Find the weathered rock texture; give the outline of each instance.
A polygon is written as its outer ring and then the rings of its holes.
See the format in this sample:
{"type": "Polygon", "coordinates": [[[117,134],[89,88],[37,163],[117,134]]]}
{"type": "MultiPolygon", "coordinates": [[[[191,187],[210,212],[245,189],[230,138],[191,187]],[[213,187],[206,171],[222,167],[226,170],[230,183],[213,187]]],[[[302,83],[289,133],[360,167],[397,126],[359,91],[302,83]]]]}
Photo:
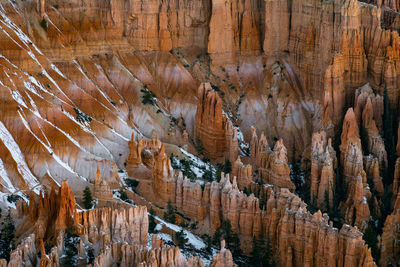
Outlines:
{"type": "Polygon", "coordinates": [[[347,112],[344,119],[342,132],[340,149],[341,155],[341,164],[343,172],[343,176],[344,184],[347,188],[347,199],[342,208],[345,215],[345,219],[347,223],[358,226],[363,229],[365,229],[369,220],[370,212],[367,199],[370,195],[369,189],[367,186],[367,180],[366,175],[363,169],[363,159],[361,143],[359,135],[359,130],[354,112],[351,107],[347,112]]]}
{"type": "Polygon", "coordinates": [[[239,188],[242,190],[245,188],[249,187],[249,186],[253,181],[252,165],[248,164],[248,165],[243,164],[239,156],[238,158],[232,165],[232,176],[236,177],[239,188]]]}
{"type": "Polygon", "coordinates": [[[222,101],[217,92],[213,90],[210,83],[205,83],[200,86],[198,92],[198,102],[196,114],[196,136],[200,141],[205,153],[210,159],[217,160],[222,162],[226,159],[233,163],[238,158],[238,148],[237,129],[234,128],[231,122],[223,111],[222,106],[222,101]]]}
{"type": "Polygon", "coordinates": [[[267,190],[267,205],[264,211],[260,209],[259,200],[252,195],[248,197],[238,190],[236,181],[230,182],[229,176],[224,176],[219,184],[215,182],[206,185],[204,190],[198,185],[180,177],[178,181],[176,205],[178,210],[190,217],[214,228],[218,227],[223,219],[231,220],[232,230],[240,234],[243,248],[248,251],[252,236],[257,236],[262,232],[271,239],[271,244],[275,244],[276,251],[275,255],[278,255],[279,264],[283,266],[289,264],[296,266],[303,266],[307,261],[310,265],[347,266],[357,265],[366,266],[374,266],[373,260],[368,249],[364,244],[361,233],[355,228],[343,226],[341,232],[329,225],[328,219],[319,212],[312,215],[306,211],[306,204],[286,189],[279,190],[276,194],[272,189],[267,190]],[[301,232],[295,229],[305,229],[301,232]]]}
{"type": "Polygon", "coordinates": [[[316,201],[315,205],[320,208],[328,208],[324,205],[328,204],[332,208],[333,200],[333,193],[335,186],[335,171],[334,173],[335,166],[338,167],[336,161],[336,153],[331,144],[331,139],[327,139],[326,132],[321,132],[313,134],[312,140],[311,171],[311,187],[310,192],[311,200],[310,198],[311,203],[316,201]],[[329,203],[325,203],[327,199],[329,203]]]}
{"type": "Polygon", "coordinates": [[[59,232],[65,231],[68,227],[77,225],[78,221],[78,215],[77,213],[75,199],[71,189],[66,181],[64,181],[58,190],[58,194],[54,188],[48,195],[47,191],[43,196],[38,196],[33,193],[30,194],[29,205],[23,201],[19,201],[17,204],[17,212],[19,217],[24,218],[24,222],[18,227],[23,231],[27,233],[33,230],[35,232],[38,239],[44,239],[53,236],[57,236],[59,232]]]}
{"type": "Polygon", "coordinates": [[[396,264],[400,264],[400,247],[398,243],[399,242],[400,220],[400,193],[397,193],[397,195],[393,211],[393,213],[386,218],[380,243],[380,250],[381,254],[380,255],[381,259],[379,263],[381,266],[385,266],[389,263],[396,264]]]}
{"type": "MultiPolygon", "coordinates": [[[[148,219],[147,208],[143,206],[93,209],[78,213],[71,192],[66,181],[59,190],[58,198],[54,199],[54,193],[40,198],[38,204],[35,198],[31,197],[29,207],[19,202],[19,215],[27,222],[36,226],[32,233],[24,239],[11,254],[9,264],[3,260],[0,261],[1,266],[17,267],[28,266],[58,266],[60,257],[64,252],[63,242],[65,226],[74,226],[75,232],[80,238],[77,247],[80,264],[86,264],[87,248],[92,247],[95,255],[94,266],[110,266],[114,264],[119,264],[123,266],[166,266],[199,266],[205,266],[199,257],[185,258],[177,247],[171,247],[165,248],[162,242],[153,236],[152,240],[153,248],[147,250],[148,234],[148,219]],[[43,240],[51,241],[56,237],[56,244],[46,256],[43,240]],[[42,213],[44,212],[43,208],[50,210],[56,207],[58,212],[54,218],[44,217],[42,213]],[[57,226],[57,233],[46,232],[46,237],[42,234],[41,229],[53,229],[57,226]],[[43,207],[43,203],[50,203],[50,205],[43,207]],[[33,213],[27,214],[27,207],[33,213]],[[42,223],[47,218],[46,225],[42,223]],[[41,257],[37,257],[40,251],[41,257]],[[41,223],[41,228],[37,227],[41,223]]],[[[231,253],[223,247],[212,261],[212,266],[221,266],[234,267],[231,253]]],[[[21,227],[27,224],[22,224],[21,227]]]]}
{"type": "Polygon", "coordinates": [[[112,200],[113,198],[113,193],[110,187],[107,182],[102,179],[101,176],[100,169],[98,169],[96,179],[94,182],[93,189],[93,197],[97,199],[104,200],[112,200]]]}
{"type": "Polygon", "coordinates": [[[126,162],[128,166],[126,166],[129,171],[132,167],[134,168],[139,166],[143,163],[149,166],[153,166],[153,154],[157,152],[161,147],[161,142],[158,137],[155,131],[153,129],[152,135],[152,139],[150,140],[141,139],[136,141],[133,133],[129,145],[129,155],[126,162]]]}
{"type": "Polygon", "coordinates": [[[295,186],[292,182],[290,178],[290,169],[288,164],[287,151],[282,139],[278,140],[272,151],[269,146],[264,134],[263,132],[259,139],[255,130],[253,127],[253,133],[250,145],[250,156],[258,171],[258,174],[263,183],[266,183],[274,185],[285,188],[295,189],[295,186]]]}
{"type": "MultiPolygon", "coordinates": [[[[328,140],[337,134],[347,107],[355,107],[345,117],[338,165],[342,172],[348,199],[340,205],[347,223],[364,229],[370,214],[366,201],[376,202],[369,191],[373,190],[380,196],[385,193],[381,182],[382,170],[391,168],[383,142],[383,97],[386,89],[392,114],[399,112],[400,80],[399,3],[395,0],[331,0],[222,0],[204,1],[182,0],[146,0],[80,1],[39,0],[35,1],[1,1],[0,6],[0,151],[0,191],[10,194],[55,187],[67,179],[74,192],[82,191],[89,181],[93,181],[98,167],[110,187],[109,172],[116,185],[116,168],[140,169],[141,184],[163,205],[170,199],[192,216],[200,218],[215,226],[224,218],[231,218],[242,237],[246,239],[259,232],[257,220],[270,231],[270,238],[279,251],[281,265],[373,265],[356,229],[344,227],[340,233],[322,223],[325,219],[316,213],[315,218],[280,202],[296,197],[278,187],[295,189],[289,175],[288,156],[301,157],[305,166],[311,162],[312,172],[309,183],[319,203],[327,190],[330,199],[333,156],[327,152],[328,140]],[[237,125],[242,128],[245,140],[251,140],[250,159],[242,158],[243,163],[251,163],[262,181],[276,186],[275,195],[269,198],[275,209],[258,212],[255,198],[244,196],[238,188],[250,182],[249,170],[235,166],[236,181],[225,178],[220,184],[205,185],[204,189],[173,172],[162,142],[190,147],[200,138],[206,155],[214,161],[238,160],[237,125]],[[326,136],[313,143],[311,134],[326,131],[326,136]],[[211,93],[208,85],[200,84],[211,81],[220,91],[211,93]],[[159,138],[150,140],[153,130],[157,131],[159,138]],[[368,179],[374,180],[374,188],[368,188],[368,179]],[[264,134],[258,137],[251,125],[264,134]]],[[[63,185],[59,193],[48,191],[45,198],[31,197],[30,207],[20,204],[19,208],[30,218],[21,229],[36,228],[37,238],[45,238],[75,223],[76,218],[70,189],[63,185]]],[[[397,162],[392,188],[395,199],[399,192],[400,166],[397,162]]],[[[395,252],[382,249],[383,261],[395,252]]],[[[382,244],[392,244],[385,233],[382,244]]],[[[51,252],[50,261],[59,254],[51,252]]],[[[108,187],[102,191],[110,197],[108,187]]]]}

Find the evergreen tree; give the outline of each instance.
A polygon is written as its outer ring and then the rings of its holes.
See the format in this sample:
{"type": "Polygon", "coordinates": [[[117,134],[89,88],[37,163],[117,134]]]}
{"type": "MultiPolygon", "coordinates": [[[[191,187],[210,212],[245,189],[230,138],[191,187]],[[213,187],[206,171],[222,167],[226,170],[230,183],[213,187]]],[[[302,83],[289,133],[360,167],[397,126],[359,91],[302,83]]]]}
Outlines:
{"type": "Polygon", "coordinates": [[[86,187],[84,190],[84,205],[85,209],[91,209],[93,206],[93,200],[90,189],[88,188],[90,187],[86,187]]]}
{"type": "Polygon", "coordinates": [[[213,174],[210,166],[209,168],[205,169],[202,178],[208,181],[208,182],[212,182],[214,180],[213,178],[213,174]]]}
{"type": "Polygon", "coordinates": [[[204,149],[200,138],[198,138],[197,137],[195,146],[198,153],[198,154],[202,155],[204,151],[204,149]]]}
{"type": "Polygon", "coordinates": [[[149,214],[149,231],[150,233],[154,233],[155,228],[157,224],[155,220],[154,215],[155,214],[153,208],[151,208],[149,214]]]}
{"type": "Polygon", "coordinates": [[[13,220],[11,216],[11,211],[9,210],[7,215],[2,223],[1,222],[2,228],[0,234],[0,258],[6,259],[8,262],[10,258],[10,253],[14,248],[14,242],[15,232],[15,228],[13,220]]]}
{"type": "Polygon", "coordinates": [[[181,230],[180,231],[175,233],[175,242],[178,247],[183,248],[185,247],[185,245],[188,241],[187,237],[186,239],[186,235],[183,230],[183,229],[181,230]]]}
{"type": "Polygon", "coordinates": [[[91,266],[94,262],[95,257],[94,254],[94,250],[92,246],[89,246],[89,247],[87,251],[87,264],[91,264],[91,266]]]}
{"type": "Polygon", "coordinates": [[[213,236],[212,242],[215,246],[219,247],[220,245],[221,240],[222,236],[221,227],[218,227],[213,236]]]}
{"type": "Polygon", "coordinates": [[[213,241],[215,245],[219,246],[220,245],[220,241],[225,240],[226,246],[227,248],[231,250],[233,256],[238,256],[242,254],[242,252],[240,248],[240,240],[237,234],[232,231],[231,222],[228,220],[224,220],[221,225],[216,231],[214,235],[213,241]]]}
{"type": "Polygon", "coordinates": [[[366,130],[364,126],[365,125],[361,125],[360,137],[362,146],[362,151],[364,155],[367,155],[368,152],[367,147],[368,135],[366,130]]]}
{"type": "Polygon", "coordinates": [[[371,249],[371,254],[376,261],[379,253],[378,245],[378,241],[377,234],[374,228],[370,225],[365,231],[363,237],[364,240],[368,245],[371,249]]]}
{"type": "MultiPolygon", "coordinates": [[[[394,163],[396,159],[395,152],[394,138],[393,123],[390,106],[390,103],[388,95],[387,89],[385,86],[384,93],[384,112],[383,116],[384,130],[384,141],[388,157],[388,162],[389,166],[394,166],[394,163]]],[[[391,180],[393,176],[393,172],[392,168],[385,168],[384,179],[384,181],[385,185],[389,185],[391,180]]]]}
{"type": "Polygon", "coordinates": [[[168,222],[175,224],[176,222],[176,220],[175,215],[176,211],[170,200],[169,199],[167,206],[167,210],[164,214],[164,219],[168,222]]]}
{"type": "Polygon", "coordinates": [[[232,169],[232,165],[230,161],[228,160],[230,159],[226,159],[224,166],[224,173],[226,174],[231,173],[232,169]]]}
{"type": "Polygon", "coordinates": [[[317,205],[317,199],[316,195],[314,195],[310,204],[310,205],[307,206],[309,212],[313,214],[315,212],[318,210],[317,205]]]}
{"type": "Polygon", "coordinates": [[[128,203],[132,203],[127,194],[125,190],[121,189],[117,192],[119,192],[120,196],[119,198],[123,201],[128,203]]]}
{"type": "Polygon", "coordinates": [[[247,195],[245,196],[249,196],[250,194],[246,186],[245,188],[244,186],[243,193],[247,195]]]}
{"type": "Polygon", "coordinates": [[[301,192],[302,186],[303,186],[301,176],[301,170],[298,164],[297,163],[295,155],[296,155],[296,151],[294,143],[293,144],[293,149],[291,161],[291,168],[290,173],[291,181],[295,184],[297,191],[301,192]]]}
{"type": "Polygon", "coordinates": [[[218,182],[220,182],[221,178],[221,170],[222,169],[218,168],[215,174],[215,180],[218,182]]]}
{"type": "Polygon", "coordinates": [[[74,233],[74,229],[72,228],[68,228],[65,233],[64,238],[64,254],[60,259],[60,266],[63,267],[77,266],[77,256],[78,252],[77,245],[79,241],[79,236],[74,233]]]}
{"type": "Polygon", "coordinates": [[[205,252],[209,254],[212,253],[212,239],[209,235],[205,235],[205,244],[206,242],[205,252]]]}
{"type": "Polygon", "coordinates": [[[259,267],[268,266],[272,266],[274,265],[272,259],[272,249],[270,243],[269,238],[265,238],[261,233],[259,237],[253,237],[253,246],[251,254],[251,261],[254,267],[255,266],[261,266],[259,267]]]}
{"type": "Polygon", "coordinates": [[[232,233],[232,234],[228,241],[228,248],[232,251],[232,255],[235,257],[240,256],[242,253],[240,246],[240,239],[237,233],[232,233]]]}

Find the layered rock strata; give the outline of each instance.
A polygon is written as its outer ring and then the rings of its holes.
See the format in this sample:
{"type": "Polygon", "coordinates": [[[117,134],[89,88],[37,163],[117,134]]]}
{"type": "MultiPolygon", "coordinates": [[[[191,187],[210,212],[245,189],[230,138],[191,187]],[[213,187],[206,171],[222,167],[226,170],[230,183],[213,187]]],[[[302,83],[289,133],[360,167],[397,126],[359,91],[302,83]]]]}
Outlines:
{"type": "Polygon", "coordinates": [[[311,171],[311,181],[310,194],[311,198],[310,201],[314,203],[317,207],[326,209],[325,205],[328,204],[332,208],[333,200],[333,193],[335,186],[335,171],[334,173],[335,165],[337,168],[336,157],[336,153],[331,144],[331,139],[327,139],[326,131],[313,134],[312,140],[311,171]],[[327,199],[329,203],[325,203],[327,199]]]}
{"type": "Polygon", "coordinates": [[[274,146],[273,150],[269,147],[268,142],[263,132],[259,139],[255,129],[253,128],[252,138],[250,144],[250,155],[251,159],[255,166],[258,173],[259,178],[262,182],[278,186],[284,188],[295,189],[295,186],[292,182],[290,178],[290,169],[288,164],[287,151],[282,139],[278,140],[274,146]]]}
{"type": "Polygon", "coordinates": [[[213,90],[210,83],[205,83],[200,86],[198,92],[198,103],[196,113],[196,136],[200,142],[204,150],[205,155],[211,159],[223,162],[227,159],[232,163],[238,158],[238,148],[237,129],[233,127],[232,123],[222,109],[222,101],[217,92],[213,90]]]}
{"type": "Polygon", "coordinates": [[[28,233],[32,231],[36,232],[36,238],[43,239],[53,236],[57,236],[59,232],[65,231],[68,227],[77,225],[78,221],[78,215],[77,213],[75,199],[71,189],[69,186],[67,181],[64,181],[58,190],[58,194],[54,188],[50,193],[45,192],[39,196],[33,193],[30,194],[29,199],[29,203],[22,201],[18,201],[17,206],[17,212],[19,217],[24,219],[24,220],[17,230],[23,233],[28,233]]]}
{"type": "Polygon", "coordinates": [[[400,263],[400,247],[398,243],[400,239],[400,193],[397,193],[396,199],[392,214],[389,215],[386,219],[380,241],[380,262],[378,263],[382,266],[386,266],[389,262],[390,263],[395,265],[400,263]]]}
{"type": "Polygon", "coordinates": [[[107,182],[102,179],[101,176],[100,169],[98,169],[97,174],[96,180],[94,181],[93,188],[93,197],[97,199],[104,200],[112,200],[113,198],[113,193],[110,187],[107,182]]]}
{"type": "Polygon", "coordinates": [[[239,156],[238,158],[232,165],[232,176],[235,176],[237,180],[238,185],[241,190],[248,187],[253,181],[252,165],[249,164],[245,165],[241,160],[239,156]]]}
{"type": "Polygon", "coordinates": [[[367,185],[367,179],[363,167],[363,159],[361,143],[359,135],[359,130],[354,112],[351,107],[347,112],[345,118],[344,118],[340,149],[341,155],[341,162],[344,184],[347,189],[347,199],[345,203],[343,203],[342,207],[346,222],[350,224],[356,225],[364,230],[369,220],[370,212],[367,200],[370,196],[369,188],[367,185]]]}

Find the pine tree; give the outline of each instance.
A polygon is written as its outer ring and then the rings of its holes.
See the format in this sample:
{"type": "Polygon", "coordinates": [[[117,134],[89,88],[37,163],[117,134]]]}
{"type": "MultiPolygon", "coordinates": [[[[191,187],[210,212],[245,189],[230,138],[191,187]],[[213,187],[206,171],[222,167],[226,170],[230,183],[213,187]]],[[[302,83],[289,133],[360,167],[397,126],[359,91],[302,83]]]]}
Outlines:
{"type": "Polygon", "coordinates": [[[250,256],[251,254],[251,261],[253,264],[253,266],[263,266],[259,263],[261,262],[261,258],[260,256],[262,252],[262,244],[260,244],[260,238],[254,236],[252,242],[252,250],[250,256]]]}
{"type": "Polygon", "coordinates": [[[154,233],[155,228],[157,224],[154,217],[155,215],[153,208],[151,208],[149,214],[149,231],[150,233],[154,233]]]}
{"type": "Polygon", "coordinates": [[[168,222],[175,224],[176,220],[175,215],[176,211],[170,200],[169,199],[167,206],[167,210],[164,214],[164,219],[168,222]]]}
{"type": "Polygon", "coordinates": [[[185,245],[188,241],[187,237],[186,239],[186,235],[183,230],[182,228],[180,231],[175,233],[175,237],[176,245],[181,248],[184,248],[185,245]]]}
{"type": "Polygon", "coordinates": [[[64,238],[64,254],[62,258],[60,260],[60,266],[62,267],[66,266],[64,267],[76,266],[77,264],[77,256],[78,252],[77,245],[79,241],[79,236],[74,233],[74,229],[72,228],[68,228],[65,233],[64,238]]]}
{"type": "Polygon", "coordinates": [[[8,262],[10,258],[10,253],[14,248],[14,242],[15,232],[15,228],[13,220],[11,216],[11,211],[9,210],[7,215],[2,223],[1,222],[2,228],[0,234],[0,258],[6,259],[8,262]]]}
{"type": "Polygon", "coordinates": [[[253,237],[253,246],[251,254],[251,261],[253,264],[253,266],[261,266],[259,267],[268,266],[272,266],[274,265],[272,259],[272,249],[271,247],[269,238],[265,238],[261,233],[259,237],[253,237]]]}
{"type": "Polygon", "coordinates": [[[231,173],[232,169],[232,165],[230,161],[228,160],[230,159],[226,159],[224,166],[224,173],[226,174],[231,173]]]}
{"type": "Polygon", "coordinates": [[[219,228],[215,232],[213,241],[215,245],[219,245],[219,244],[221,240],[225,240],[227,248],[231,250],[233,256],[238,256],[242,254],[242,252],[240,248],[240,240],[238,235],[232,231],[231,222],[228,220],[224,220],[219,228]]]}
{"type": "Polygon", "coordinates": [[[235,257],[240,256],[242,253],[240,246],[240,239],[237,233],[233,233],[230,238],[228,244],[228,248],[232,251],[232,255],[235,257]]]}
{"type": "Polygon", "coordinates": [[[374,259],[377,259],[378,253],[379,255],[378,242],[377,233],[373,227],[369,226],[365,231],[363,237],[363,238],[368,245],[371,249],[371,253],[374,259]]]}
{"type": "Polygon", "coordinates": [[[221,240],[222,236],[221,227],[219,227],[214,233],[213,237],[212,242],[215,246],[219,247],[220,245],[221,240]]]}
{"type": "Polygon", "coordinates": [[[206,169],[205,168],[204,173],[202,178],[210,182],[211,182],[215,179],[213,179],[213,174],[211,168],[212,167],[210,167],[206,169]]]}
{"type": "Polygon", "coordinates": [[[86,187],[84,190],[84,205],[85,209],[91,209],[93,206],[93,200],[90,189],[88,188],[90,187],[86,187]]]}
{"type": "Polygon", "coordinates": [[[198,138],[197,137],[195,146],[198,153],[198,154],[202,155],[204,151],[204,149],[200,138],[198,138]]]}
{"type": "Polygon", "coordinates": [[[221,178],[222,173],[221,175],[221,170],[222,169],[218,168],[215,174],[215,180],[218,182],[220,182],[221,178]]]}
{"type": "Polygon", "coordinates": [[[367,150],[367,143],[368,139],[367,141],[368,135],[366,130],[364,126],[365,125],[361,125],[360,137],[362,146],[362,151],[364,155],[367,155],[368,151],[367,150]]]}
{"type": "Polygon", "coordinates": [[[308,209],[311,214],[312,212],[312,214],[318,210],[317,205],[317,199],[316,195],[314,195],[310,204],[310,205],[307,206],[308,209]]]}
{"type": "Polygon", "coordinates": [[[206,235],[205,238],[206,244],[205,251],[208,253],[212,253],[212,238],[208,235],[206,235]]]}
{"type": "Polygon", "coordinates": [[[95,257],[94,254],[94,250],[92,246],[89,246],[87,253],[87,264],[93,264],[94,262],[95,257]]]}
{"type": "MultiPolygon", "coordinates": [[[[388,95],[387,89],[385,86],[384,93],[384,112],[383,116],[384,130],[384,141],[388,157],[388,162],[389,166],[394,166],[394,163],[396,159],[395,156],[394,134],[393,127],[393,123],[390,106],[390,103],[388,95]]],[[[385,170],[384,177],[384,181],[385,185],[391,184],[390,183],[390,181],[393,176],[393,172],[392,168],[386,168],[385,170]]]]}

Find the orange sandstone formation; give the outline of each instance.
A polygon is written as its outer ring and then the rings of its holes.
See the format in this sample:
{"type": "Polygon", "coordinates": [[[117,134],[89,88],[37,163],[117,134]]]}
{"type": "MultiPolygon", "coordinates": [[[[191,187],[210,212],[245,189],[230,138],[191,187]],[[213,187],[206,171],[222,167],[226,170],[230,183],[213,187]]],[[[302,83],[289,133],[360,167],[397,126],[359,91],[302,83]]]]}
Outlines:
{"type": "Polygon", "coordinates": [[[239,156],[238,158],[232,165],[232,176],[235,176],[237,180],[238,185],[241,190],[248,187],[253,181],[252,172],[252,165],[248,164],[249,165],[244,165],[241,160],[239,156]]]}
{"type": "Polygon", "coordinates": [[[347,223],[356,225],[362,229],[365,229],[366,225],[369,220],[370,213],[367,201],[367,196],[369,199],[370,193],[369,189],[367,186],[367,182],[366,175],[363,169],[363,158],[362,154],[361,141],[359,136],[359,132],[354,112],[351,107],[347,112],[345,118],[344,118],[340,149],[341,153],[341,165],[343,169],[344,182],[347,187],[347,199],[342,208],[344,212],[346,221],[347,223]]]}
{"type": "Polygon", "coordinates": [[[311,187],[310,191],[311,201],[316,201],[315,205],[318,207],[324,207],[327,194],[330,207],[332,207],[333,201],[333,191],[335,187],[335,178],[334,169],[336,164],[336,153],[333,148],[331,144],[331,139],[326,140],[328,139],[325,132],[314,133],[312,140],[312,152],[311,169],[311,187]]]}
{"type": "Polygon", "coordinates": [[[93,186],[93,197],[102,200],[112,200],[113,198],[113,194],[111,189],[107,182],[102,179],[101,176],[100,169],[98,169],[97,172],[97,176],[93,186]]]}
{"type": "Polygon", "coordinates": [[[223,162],[225,158],[231,161],[229,162],[233,162],[237,159],[238,153],[238,148],[237,131],[233,126],[231,122],[222,110],[222,101],[217,92],[213,90],[210,83],[200,85],[198,92],[198,102],[196,114],[196,136],[201,142],[201,144],[204,149],[204,153],[211,159],[223,162]]]}
{"type": "Polygon", "coordinates": [[[393,211],[386,219],[383,229],[383,231],[380,242],[380,261],[379,263],[381,266],[385,266],[389,263],[396,264],[400,264],[400,246],[398,245],[400,226],[400,193],[397,193],[396,199],[393,211]]]}
{"type": "Polygon", "coordinates": [[[288,163],[287,155],[287,151],[282,139],[278,140],[275,145],[272,152],[265,137],[263,132],[260,138],[258,138],[257,133],[253,127],[252,138],[250,145],[250,154],[251,158],[255,165],[258,171],[260,178],[263,182],[285,188],[294,189],[296,188],[290,179],[290,171],[288,163]]]}
{"type": "Polygon", "coordinates": [[[31,192],[29,204],[22,201],[18,201],[17,208],[18,216],[24,218],[24,222],[20,226],[20,231],[28,232],[33,231],[36,233],[37,238],[42,239],[53,235],[57,235],[60,231],[65,231],[67,227],[76,226],[78,221],[75,199],[71,189],[69,186],[67,181],[64,181],[58,191],[58,193],[53,189],[50,194],[46,193],[42,196],[37,196],[31,192]]]}

